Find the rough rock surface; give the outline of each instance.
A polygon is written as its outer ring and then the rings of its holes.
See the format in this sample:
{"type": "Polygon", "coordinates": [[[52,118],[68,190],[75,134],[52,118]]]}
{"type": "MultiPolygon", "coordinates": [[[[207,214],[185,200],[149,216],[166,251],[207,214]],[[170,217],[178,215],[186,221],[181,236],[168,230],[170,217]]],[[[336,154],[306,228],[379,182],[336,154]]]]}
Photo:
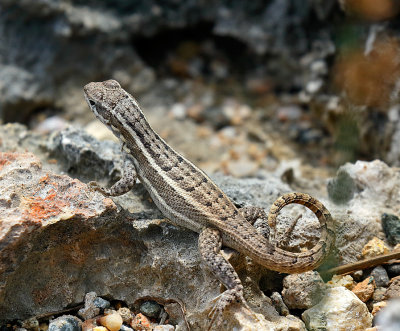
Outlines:
{"type": "Polygon", "coordinates": [[[319,330],[323,329],[329,331],[346,331],[350,330],[357,331],[362,331],[371,326],[372,321],[372,317],[364,303],[359,300],[355,294],[343,287],[334,287],[327,290],[323,299],[318,304],[304,312],[302,316],[308,330],[319,330]]]}
{"type": "Polygon", "coordinates": [[[304,272],[304,273],[289,275],[284,278],[283,284],[284,288],[282,292],[282,296],[286,305],[291,309],[306,309],[310,308],[315,305],[320,301],[324,294],[326,287],[322,279],[317,272],[314,271],[304,272]]]}

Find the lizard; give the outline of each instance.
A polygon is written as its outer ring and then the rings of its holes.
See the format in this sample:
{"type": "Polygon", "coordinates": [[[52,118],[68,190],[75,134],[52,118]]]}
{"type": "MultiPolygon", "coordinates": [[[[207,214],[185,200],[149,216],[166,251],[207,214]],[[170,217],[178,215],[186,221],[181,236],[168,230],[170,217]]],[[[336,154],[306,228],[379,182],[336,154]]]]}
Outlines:
{"type": "Polygon", "coordinates": [[[321,202],[305,193],[289,193],[278,198],[271,207],[267,218],[264,209],[256,207],[246,207],[239,209],[217,185],[200,169],[173,149],[152,129],[135,98],[123,89],[117,81],[112,79],[102,82],[92,82],[84,86],[84,94],[89,107],[98,119],[110,129],[121,142],[126,164],[122,177],[108,189],[93,181],[89,183],[90,187],[108,196],[117,196],[128,192],[135,184],[138,178],[164,216],[175,224],[199,233],[198,244],[200,255],[204,263],[227,289],[216,298],[216,302],[210,313],[210,329],[213,322],[217,325],[221,324],[223,311],[234,302],[241,303],[248,307],[243,295],[243,287],[238,275],[230,263],[221,253],[222,244],[250,257],[255,262],[269,269],[286,273],[297,273],[311,270],[320,265],[334,243],[333,221],[330,213],[321,202]],[[320,223],[321,236],[318,243],[309,250],[297,253],[284,250],[269,240],[269,229],[275,227],[278,214],[283,207],[292,203],[304,205],[316,215],[320,223]]]}

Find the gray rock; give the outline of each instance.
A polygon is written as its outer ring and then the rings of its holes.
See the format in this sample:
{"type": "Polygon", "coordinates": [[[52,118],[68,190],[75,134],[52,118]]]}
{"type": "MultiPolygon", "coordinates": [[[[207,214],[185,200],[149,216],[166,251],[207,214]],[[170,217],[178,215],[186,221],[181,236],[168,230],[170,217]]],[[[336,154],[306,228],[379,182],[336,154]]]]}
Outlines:
{"type": "Polygon", "coordinates": [[[400,263],[394,263],[396,264],[389,265],[387,269],[388,269],[388,272],[391,278],[392,277],[399,276],[400,274],[400,263]]]}
{"type": "Polygon", "coordinates": [[[382,216],[382,227],[385,234],[388,242],[392,245],[395,245],[400,243],[400,219],[395,215],[388,214],[384,213],[382,216]]]}
{"type": "Polygon", "coordinates": [[[149,317],[154,318],[159,318],[161,311],[162,308],[157,302],[153,301],[146,301],[140,305],[140,312],[149,317]]]}
{"type": "Polygon", "coordinates": [[[120,331],[133,331],[133,329],[123,324],[120,329],[120,331]]]}
{"type": "Polygon", "coordinates": [[[94,292],[90,292],[85,295],[85,303],[83,308],[78,311],[78,315],[84,319],[85,320],[91,319],[92,318],[100,314],[101,309],[109,308],[110,304],[108,301],[96,296],[98,295],[94,292]]]}
{"type": "Polygon", "coordinates": [[[326,288],[325,284],[322,279],[317,272],[313,271],[304,272],[304,273],[289,275],[284,278],[282,296],[285,303],[290,309],[307,309],[317,304],[322,298],[324,294],[326,288]]]}
{"type": "Polygon", "coordinates": [[[394,299],[387,302],[387,306],[383,308],[377,313],[376,318],[376,324],[379,330],[390,331],[396,331],[400,330],[400,299],[394,299]]]}
{"type": "Polygon", "coordinates": [[[82,322],[77,317],[70,315],[64,315],[52,320],[49,324],[49,331],[80,331],[82,322]]]}
{"type": "Polygon", "coordinates": [[[374,277],[375,283],[377,287],[387,287],[389,283],[389,278],[387,273],[385,269],[381,266],[377,266],[372,270],[371,275],[372,276],[374,277]]]}

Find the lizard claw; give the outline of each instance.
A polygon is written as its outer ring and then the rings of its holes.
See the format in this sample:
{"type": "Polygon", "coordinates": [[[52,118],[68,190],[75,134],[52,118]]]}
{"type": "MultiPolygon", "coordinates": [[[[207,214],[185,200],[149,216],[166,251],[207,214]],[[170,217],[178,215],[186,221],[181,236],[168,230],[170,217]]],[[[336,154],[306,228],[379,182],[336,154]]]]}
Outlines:
{"type": "Polygon", "coordinates": [[[96,182],[94,181],[92,181],[87,184],[87,186],[92,190],[97,191],[105,195],[107,195],[107,189],[101,186],[96,182]]]}

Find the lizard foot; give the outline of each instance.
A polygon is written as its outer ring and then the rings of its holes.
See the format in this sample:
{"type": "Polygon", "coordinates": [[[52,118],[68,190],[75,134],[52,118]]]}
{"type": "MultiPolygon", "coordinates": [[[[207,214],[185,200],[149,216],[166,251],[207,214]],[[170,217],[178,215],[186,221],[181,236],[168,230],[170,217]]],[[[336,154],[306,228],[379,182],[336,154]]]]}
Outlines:
{"type": "Polygon", "coordinates": [[[95,191],[97,191],[107,196],[109,195],[108,189],[101,186],[96,182],[94,181],[92,181],[87,184],[89,188],[95,191]]]}
{"type": "Polygon", "coordinates": [[[243,305],[253,315],[256,320],[258,320],[258,318],[252,311],[243,297],[242,293],[238,293],[235,289],[227,290],[212,300],[213,303],[215,303],[213,307],[207,316],[211,319],[209,326],[207,330],[210,331],[213,327],[217,329],[222,325],[223,319],[222,320],[224,310],[230,305],[234,303],[239,303],[243,305]]]}

